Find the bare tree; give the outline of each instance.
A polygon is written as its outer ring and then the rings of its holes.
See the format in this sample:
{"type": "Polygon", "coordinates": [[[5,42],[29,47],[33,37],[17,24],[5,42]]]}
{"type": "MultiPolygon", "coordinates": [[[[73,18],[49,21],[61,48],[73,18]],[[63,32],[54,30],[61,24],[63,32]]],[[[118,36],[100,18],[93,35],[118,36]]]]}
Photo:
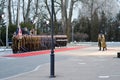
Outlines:
{"type": "MultiPolygon", "coordinates": [[[[84,9],[86,8],[87,10],[88,11],[84,13],[87,13],[88,18],[89,17],[91,24],[90,22],[89,31],[89,37],[91,41],[93,37],[94,39],[92,32],[93,34],[93,30],[92,29],[94,28],[94,24],[99,24],[97,23],[93,23],[95,22],[99,22],[97,21],[93,21],[96,19],[94,18],[98,16],[95,15],[98,15],[99,8],[100,10],[102,6],[103,7],[104,4],[106,0],[103,0],[100,2],[96,0],[81,0],[82,3],[85,8],[84,9]]],[[[100,25],[95,26],[97,27],[100,25]]],[[[96,35],[98,33],[97,31],[96,35]]],[[[97,18],[97,20],[98,20],[98,19],[97,18]]]]}
{"type": "Polygon", "coordinates": [[[15,1],[11,0],[12,2],[12,7],[11,5],[12,9],[12,15],[13,19],[12,17],[13,23],[13,24],[16,23],[16,19],[15,8],[13,8],[17,6],[13,5],[15,3],[13,2],[15,1]]]}
{"type": "Polygon", "coordinates": [[[51,16],[50,8],[48,2],[48,0],[44,0],[44,2],[49,14],[51,16]]]}
{"type": "MultiPolygon", "coordinates": [[[[101,18],[101,16],[99,16],[103,13],[101,12],[104,12],[106,17],[108,18],[112,18],[110,17],[114,15],[118,12],[114,10],[116,10],[116,4],[117,4],[116,0],[80,0],[82,4],[82,7],[81,12],[83,16],[87,16],[89,18],[91,26],[90,24],[89,29],[89,36],[91,41],[92,37],[94,37],[92,33],[93,28],[96,26],[93,25],[97,23],[94,23],[99,21],[93,21],[96,19],[94,19],[96,15],[96,18],[98,14],[98,20],[102,19],[101,18]]],[[[96,27],[97,27],[101,25],[97,25],[96,27]]]]}
{"type": "MultiPolygon", "coordinates": [[[[40,9],[40,4],[39,3],[40,3],[40,0],[33,0],[31,3],[33,4],[30,6],[30,9],[31,9],[29,14],[32,15],[31,18],[33,18],[33,21],[35,18],[38,17],[40,12],[39,10],[40,9]]],[[[24,15],[24,18],[25,18],[25,15],[24,15]]],[[[25,10],[25,7],[24,7],[25,10]]],[[[24,13],[24,14],[26,14],[24,13]]],[[[30,17],[30,16],[29,17],[30,17]]]]}
{"type": "Polygon", "coordinates": [[[65,3],[66,5],[66,0],[61,0],[61,8],[62,20],[62,24],[63,34],[66,34],[66,30],[67,18],[67,13],[66,15],[67,12],[66,7],[65,3]]]}
{"type": "Polygon", "coordinates": [[[30,13],[30,9],[32,0],[28,0],[27,7],[27,9],[24,9],[26,13],[25,12],[24,21],[27,22],[28,22],[30,13]]]}
{"type": "Polygon", "coordinates": [[[8,12],[9,24],[12,24],[12,19],[11,6],[11,1],[13,0],[8,0],[8,12]]]}
{"type": "Polygon", "coordinates": [[[24,23],[25,21],[25,0],[22,0],[22,5],[23,3],[22,7],[23,17],[24,23]]]}
{"type": "Polygon", "coordinates": [[[19,15],[20,11],[20,0],[18,0],[18,1],[17,5],[18,3],[17,8],[17,15],[16,22],[18,28],[19,26],[19,21],[20,13],[19,15]]]}
{"type": "Polygon", "coordinates": [[[35,15],[38,15],[38,10],[39,6],[38,3],[39,5],[39,0],[34,1],[36,2],[35,5],[35,15]]]}
{"type": "Polygon", "coordinates": [[[79,0],[61,0],[61,9],[62,19],[62,23],[63,33],[66,34],[67,34],[69,42],[70,40],[70,36],[71,26],[71,22],[73,14],[72,15],[73,11],[73,7],[75,3],[76,2],[79,0]],[[68,2],[70,1],[70,3],[69,7],[67,4],[69,4],[68,2]],[[69,12],[70,13],[67,13],[67,9],[69,12]],[[70,8],[67,8],[68,7],[70,8]]]}

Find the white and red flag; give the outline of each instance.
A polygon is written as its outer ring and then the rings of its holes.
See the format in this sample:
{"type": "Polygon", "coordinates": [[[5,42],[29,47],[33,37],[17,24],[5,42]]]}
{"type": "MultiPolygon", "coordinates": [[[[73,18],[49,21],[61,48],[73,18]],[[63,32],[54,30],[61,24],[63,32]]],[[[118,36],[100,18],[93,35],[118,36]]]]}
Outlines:
{"type": "Polygon", "coordinates": [[[16,33],[17,33],[17,37],[18,39],[22,39],[22,31],[20,26],[19,26],[16,33]]]}

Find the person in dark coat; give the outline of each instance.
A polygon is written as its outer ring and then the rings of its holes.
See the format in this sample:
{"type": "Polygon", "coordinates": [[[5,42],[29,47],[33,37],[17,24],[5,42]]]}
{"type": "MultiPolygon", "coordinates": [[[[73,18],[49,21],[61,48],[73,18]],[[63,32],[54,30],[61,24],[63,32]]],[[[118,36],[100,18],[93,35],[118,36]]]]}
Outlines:
{"type": "Polygon", "coordinates": [[[30,33],[27,28],[28,27],[24,27],[23,29],[22,27],[22,34],[25,35],[30,35],[30,33]]]}
{"type": "Polygon", "coordinates": [[[101,43],[102,35],[100,34],[98,34],[98,45],[100,51],[101,49],[101,43]]]}

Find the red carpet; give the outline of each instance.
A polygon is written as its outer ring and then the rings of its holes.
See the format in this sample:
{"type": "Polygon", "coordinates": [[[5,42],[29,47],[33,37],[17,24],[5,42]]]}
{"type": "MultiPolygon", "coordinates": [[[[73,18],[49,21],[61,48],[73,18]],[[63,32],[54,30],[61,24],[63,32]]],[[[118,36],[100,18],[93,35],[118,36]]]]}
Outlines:
{"type": "MultiPolygon", "coordinates": [[[[15,54],[6,55],[3,57],[23,57],[32,56],[46,54],[50,54],[51,52],[50,51],[52,50],[43,50],[41,51],[36,51],[23,53],[15,54]]],[[[81,49],[86,47],[84,46],[79,46],[79,47],[65,48],[60,48],[53,50],[56,52],[54,53],[60,52],[67,51],[81,49]]]]}

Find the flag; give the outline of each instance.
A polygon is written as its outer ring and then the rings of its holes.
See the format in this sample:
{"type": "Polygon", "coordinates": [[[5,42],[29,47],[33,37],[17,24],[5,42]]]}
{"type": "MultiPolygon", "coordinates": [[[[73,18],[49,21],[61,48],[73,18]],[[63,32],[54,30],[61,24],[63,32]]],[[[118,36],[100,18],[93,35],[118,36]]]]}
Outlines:
{"type": "Polygon", "coordinates": [[[20,25],[17,29],[17,33],[16,31],[17,37],[18,39],[22,39],[22,31],[20,27],[20,25]]]}

